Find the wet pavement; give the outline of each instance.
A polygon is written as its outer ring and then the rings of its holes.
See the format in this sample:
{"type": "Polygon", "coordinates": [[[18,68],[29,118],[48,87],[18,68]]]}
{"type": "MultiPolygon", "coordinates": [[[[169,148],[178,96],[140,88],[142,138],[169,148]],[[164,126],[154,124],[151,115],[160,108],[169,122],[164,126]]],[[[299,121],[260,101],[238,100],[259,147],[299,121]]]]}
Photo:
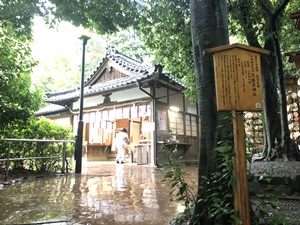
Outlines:
{"type": "MultiPolygon", "coordinates": [[[[178,213],[183,211],[183,204],[174,200],[174,196],[169,195],[170,191],[167,181],[163,181],[163,174],[157,171],[158,168],[133,164],[116,164],[112,162],[84,162],[81,174],[58,175],[53,177],[45,177],[22,180],[7,186],[0,185],[0,224],[53,224],[57,225],[78,224],[92,225],[103,224],[109,225],[120,224],[128,225],[130,224],[149,225],[153,224],[158,225],[167,225],[178,213]]],[[[186,169],[189,175],[185,177],[190,185],[196,187],[197,173],[197,165],[189,165],[186,169]]]]}

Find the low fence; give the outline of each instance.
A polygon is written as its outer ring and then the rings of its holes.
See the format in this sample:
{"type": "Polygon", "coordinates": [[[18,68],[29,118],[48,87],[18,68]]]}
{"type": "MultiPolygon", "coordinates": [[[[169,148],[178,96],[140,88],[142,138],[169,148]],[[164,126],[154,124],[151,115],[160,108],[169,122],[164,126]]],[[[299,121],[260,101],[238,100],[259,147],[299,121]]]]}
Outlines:
{"type": "Polygon", "coordinates": [[[66,169],[67,155],[66,156],[67,144],[69,143],[73,143],[74,145],[74,140],[54,140],[34,139],[20,139],[6,138],[2,138],[4,139],[0,139],[0,142],[7,142],[8,144],[6,156],[5,158],[0,158],[0,162],[5,162],[5,181],[8,177],[8,173],[11,160],[12,161],[37,160],[40,159],[61,159],[62,164],[61,173],[65,173],[66,169]],[[32,156],[28,157],[10,158],[12,149],[11,144],[14,142],[33,142],[40,143],[38,142],[45,143],[61,143],[63,144],[63,148],[62,155],[58,156],[32,156]]]}

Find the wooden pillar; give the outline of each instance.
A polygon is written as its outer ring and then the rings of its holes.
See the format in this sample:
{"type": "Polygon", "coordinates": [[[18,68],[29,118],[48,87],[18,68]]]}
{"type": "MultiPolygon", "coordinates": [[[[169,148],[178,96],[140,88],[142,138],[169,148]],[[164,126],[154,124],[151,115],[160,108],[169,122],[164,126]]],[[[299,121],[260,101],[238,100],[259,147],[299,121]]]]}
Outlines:
{"type": "Polygon", "coordinates": [[[251,225],[250,218],[250,211],[249,194],[248,187],[247,170],[246,151],[245,138],[244,119],[242,111],[234,112],[233,124],[234,132],[234,152],[235,154],[233,158],[233,173],[236,179],[236,182],[234,186],[234,207],[238,214],[237,216],[242,220],[242,225],[251,225]]]}

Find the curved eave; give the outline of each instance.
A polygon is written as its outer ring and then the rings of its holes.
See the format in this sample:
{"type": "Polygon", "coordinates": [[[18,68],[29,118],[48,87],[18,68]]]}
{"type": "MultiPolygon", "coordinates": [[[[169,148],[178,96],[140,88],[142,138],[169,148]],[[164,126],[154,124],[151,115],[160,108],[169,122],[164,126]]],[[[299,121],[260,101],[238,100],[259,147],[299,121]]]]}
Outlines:
{"type": "Polygon", "coordinates": [[[43,101],[47,103],[51,103],[56,104],[63,106],[69,106],[70,104],[79,100],[79,96],[75,97],[66,99],[51,99],[45,98],[43,101]]]}
{"type": "MultiPolygon", "coordinates": [[[[133,88],[138,87],[142,87],[149,86],[151,82],[156,81],[177,91],[181,91],[185,89],[184,85],[172,78],[167,74],[163,74],[155,73],[153,74],[146,73],[134,76],[124,79],[115,80],[111,82],[101,83],[92,86],[84,87],[84,96],[86,97],[109,93],[133,88]]],[[[62,95],[54,95],[50,98],[45,98],[44,101],[47,102],[57,104],[64,106],[76,101],[80,98],[80,89],[74,89],[74,91],[66,93],[62,95]]]]}
{"type": "Polygon", "coordinates": [[[38,110],[40,111],[35,112],[35,116],[43,116],[56,115],[67,114],[69,113],[69,109],[67,108],[58,108],[48,109],[46,106],[45,108],[38,110]]]}

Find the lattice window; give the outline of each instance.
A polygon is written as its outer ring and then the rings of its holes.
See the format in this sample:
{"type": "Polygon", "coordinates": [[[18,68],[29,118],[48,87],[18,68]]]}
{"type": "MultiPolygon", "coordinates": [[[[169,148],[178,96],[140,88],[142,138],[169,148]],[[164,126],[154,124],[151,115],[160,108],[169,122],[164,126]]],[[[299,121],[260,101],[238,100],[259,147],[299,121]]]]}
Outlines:
{"type": "Polygon", "coordinates": [[[185,118],[186,134],[188,136],[197,136],[198,133],[197,128],[197,121],[196,116],[192,115],[186,115],[185,118]]]}
{"type": "Polygon", "coordinates": [[[183,114],[178,112],[169,111],[169,123],[170,129],[172,132],[172,134],[180,135],[184,135],[184,127],[183,114]]]}

